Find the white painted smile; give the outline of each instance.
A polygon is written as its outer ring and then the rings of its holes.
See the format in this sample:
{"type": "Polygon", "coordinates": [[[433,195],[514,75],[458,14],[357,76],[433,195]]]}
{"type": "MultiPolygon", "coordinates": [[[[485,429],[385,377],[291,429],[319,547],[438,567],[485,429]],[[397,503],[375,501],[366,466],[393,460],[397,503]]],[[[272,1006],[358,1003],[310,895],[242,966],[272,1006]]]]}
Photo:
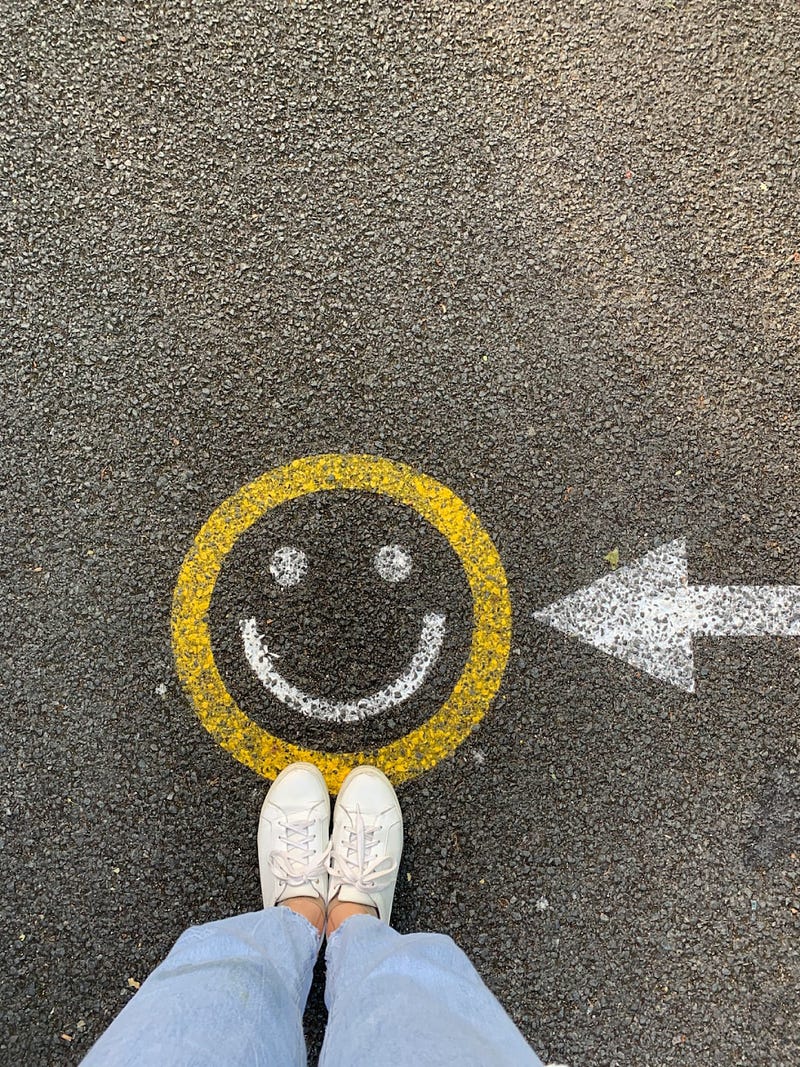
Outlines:
{"type": "Polygon", "coordinates": [[[254,618],[242,619],[240,623],[245,655],[250,666],[267,690],[287,707],[308,717],[326,721],[345,722],[357,722],[381,713],[407,700],[417,692],[438,659],[444,638],[446,616],[435,613],[426,613],[416,651],[405,670],[393,681],[374,693],[351,701],[333,701],[310,695],[292,684],[276,669],[274,662],[278,657],[268,651],[264,637],[259,631],[254,618]]]}

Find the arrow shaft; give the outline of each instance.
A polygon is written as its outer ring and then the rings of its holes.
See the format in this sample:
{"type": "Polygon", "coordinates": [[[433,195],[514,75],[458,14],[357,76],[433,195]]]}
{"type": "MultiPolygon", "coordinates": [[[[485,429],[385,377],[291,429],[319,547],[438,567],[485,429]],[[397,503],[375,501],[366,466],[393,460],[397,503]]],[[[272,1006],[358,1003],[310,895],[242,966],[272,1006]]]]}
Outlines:
{"type": "Polygon", "coordinates": [[[685,592],[685,606],[687,621],[693,634],[712,636],[735,636],[739,637],[775,635],[800,637],[800,586],[691,586],[685,592]]]}

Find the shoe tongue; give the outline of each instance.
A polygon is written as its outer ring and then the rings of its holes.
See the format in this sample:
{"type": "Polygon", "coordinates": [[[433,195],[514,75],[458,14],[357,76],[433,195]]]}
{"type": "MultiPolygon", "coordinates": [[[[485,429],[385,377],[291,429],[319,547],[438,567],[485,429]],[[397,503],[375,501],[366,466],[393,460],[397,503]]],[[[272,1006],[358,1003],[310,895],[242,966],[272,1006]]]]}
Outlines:
{"type": "Polygon", "coordinates": [[[276,903],[282,903],[289,900],[301,897],[309,898],[320,901],[324,909],[324,904],[327,887],[327,884],[320,878],[312,878],[298,885],[293,885],[287,884],[277,898],[276,903]]]}

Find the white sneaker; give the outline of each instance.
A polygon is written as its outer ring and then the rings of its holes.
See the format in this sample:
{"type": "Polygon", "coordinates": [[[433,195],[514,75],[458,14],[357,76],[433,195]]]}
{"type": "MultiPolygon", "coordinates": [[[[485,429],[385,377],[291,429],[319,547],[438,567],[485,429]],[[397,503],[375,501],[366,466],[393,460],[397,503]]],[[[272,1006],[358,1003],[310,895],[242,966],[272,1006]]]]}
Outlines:
{"type": "Polygon", "coordinates": [[[269,907],[297,897],[321,898],[323,906],[327,898],[330,812],[330,798],[325,780],[317,768],[307,763],[294,763],[280,772],[268,792],[261,809],[257,840],[262,894],[264,907],[269,907]]]}
{"type": "Polygon", "coordinates": [[[375,908],[382,922],[389,922],[403,843],[402,813],[393,786],[381,771],[371,766],[360,766],[349,773],[342,786],[335,805],[329,865],[330,874],[328,906],[336,899],[375,908]]]}

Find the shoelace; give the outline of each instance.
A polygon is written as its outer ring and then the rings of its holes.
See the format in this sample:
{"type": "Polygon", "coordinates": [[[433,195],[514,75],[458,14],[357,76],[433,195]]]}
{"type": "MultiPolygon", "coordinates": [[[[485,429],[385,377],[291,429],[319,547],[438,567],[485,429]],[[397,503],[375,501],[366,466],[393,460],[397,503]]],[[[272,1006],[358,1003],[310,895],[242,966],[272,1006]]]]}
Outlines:
{"type": "Polygon", "coordinates": [[[341,849],[331,853],[328,869],[331,875],[342,883],[366,894],[384,889],[388,886],[397,867],[397,863],[389,856],[370,855],[379,842],[374,839],[380,828],[376,826],[367,826],[360,811],[356,811],[353,827],[345,830],[346,838],[341,849]]]}
{"type": "Polygon", "coordinates": [[[316,819],[284,821],[277,825],[286,833],[278,839],[287,846],[284,850],[274,849],[269,856],[270,867],[277,878],[291,886],[296,886],[327,874],[330,845],[322,852],[314,853],[312,837],[316,819]]]}

